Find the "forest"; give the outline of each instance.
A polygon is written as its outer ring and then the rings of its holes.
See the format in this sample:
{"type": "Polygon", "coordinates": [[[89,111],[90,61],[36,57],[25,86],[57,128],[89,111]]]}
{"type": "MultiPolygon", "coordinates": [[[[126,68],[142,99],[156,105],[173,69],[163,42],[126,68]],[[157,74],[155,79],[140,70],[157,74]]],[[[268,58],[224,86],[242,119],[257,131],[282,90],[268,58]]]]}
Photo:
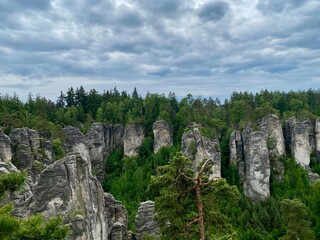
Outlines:
{"type": "MultiPolygon", "coordinates": [[[[116,149],[105,160],[105,177],[101,182],[105,191],[111,193],[127,207],[130,227],[134,231],[134,219],[140,202],[147,200],[154,200],[158,209],[158,219],[163,239],[199,239],[198,227],[185,228],[188,222],[193,219],[195,210],[193,193],[185,193],[180,201],[176,202],[177,196],[184,191],[184,187],[172,189],[172,182],[176,177],[176,172],[169,169],[184,168],[190,163],[179,154],[181,147],[181,138],[187,127],[193,123],[201,124],[202,134],[210,138],[219,138],[221,153],[221,174],[223,179],[212,183],[203,192],[204,221],[206,226],[206,235],[208,239],[242,239],[246,240],[265,239],[320,239],[320,182],[310,183],[306,170],[299,166],[289,152],[279,160],[285,165],[284,179],[280,182],[274,178],[276,169],[271,170],[270,188],[271,196],[264,201],[254,202],[244,195],[236,167],[230,163],[229,139],[232,130],[242,130],[249,121],[254,127],[266,114],[276,114],[283,124],[291,117],[314,120],[320,116],[320,90],[295,91],[286,92],[262,90],[258,93],[242,92],[233,92],[229,99],[222,101],[216,98],[194,97],[190,94],[182,98],[172,93],[166,95],[149,93],[142,97],[135,88],[131,94],[125,91],[120,92],[116,88],[100,93],[93,89],[87,92],[82,86],[75,89],[71,87],[65,92],[61,92],[55,102],[39,95],[34,97],[30,94],[28,100],[23,103],[18,96],[0,95],[0,126],[7,135],[14,128],[26,127],[38,130],[42,136],[51,136],[56,158],[64,156],[62,128],[67,125],[78,127],[83,133],[87,132],[93,122],[102,122],[108,124],[141,124],[145,127],[146,136],[141,146],[137,157],[125,157],[122,149],[116,149]],[[165,147],[153,154],[153,139],[152,124],[159,119],[167,121],[173,132],[173,147],[165,147]],[[170,226],[165,222],[170,219],[170,226]],[[184,215],[180,215],[183,207],[184,215]]],[[[313,172],[320,174],[320,163],[316,157],[316,153],[312,153],[310,166],[313,172]]],[[[186,178],[181,185],[190,186],[186,178]]],[[[68,230],[63,229],[65,235],[68,230]]],[[[186,175],[191,173],[186,170],[186,175]]]]}

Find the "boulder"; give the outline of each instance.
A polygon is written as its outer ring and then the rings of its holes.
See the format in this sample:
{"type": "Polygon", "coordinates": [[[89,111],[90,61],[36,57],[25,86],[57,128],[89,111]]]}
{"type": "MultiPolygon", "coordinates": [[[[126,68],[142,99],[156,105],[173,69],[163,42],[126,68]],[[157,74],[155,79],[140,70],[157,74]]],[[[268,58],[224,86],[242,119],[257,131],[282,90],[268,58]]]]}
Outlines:
{"type": "Polygon", "coordinates": [[[199,129],[198,125],[193,125],[188,127],[192,129],[183,134],[182,139],[181,150],[183,154],[192,160],[192,167],[195,171],[198,166],[204,159],[208,159],[212,160],[212,169],[211,173],[209,177],[214,179],[215,177],[220,178],[221,176],[221,156],[219,143],[217,139],[210,139],[202,135],[199,129]]]}
{"type": "Polygon", "coordinates": [[[104,212],[104,195],[103,190],[98,180],[91,175],[89,164],[82,154],[78,153],[71,153],[64,158],[55,162],[47,167],[40,175],[38,181],[34,187],[34,192],[32,197],[32,201],[29,207],[31,215],[40,211],[46,218],[60,214],[64,216],[66,223],[69,223],[72,229],[72,240],[106,240],[108,236],[107,223],[104,212]]]}
{"type": "Polygon", "coordinates": [[[143,235],[146,234],[153,235],[155,240],[156,239],[160,239],[160,231],[158,225],[154,220],[155,212],[155,203],[152,201],[141,202],[135,219],[135,230],[136,228],[135,239],[137,240],[141,240],[143,239],[143,235]]]}
{"type": "Polygon", "coordinates": [[[245,176],[244,191],[245,195],[249,197],[253,200],[262,200],[270,196],[270,192],[269,188],[270,172],[270,168],[269,153],[266,140],[263,132],[259,131],[253,131],[248,138],[246,142],[246,147],[244,152],[245,158],[245,176]]]}
{"type": "Polygon", "coordinates": [[[138,151],[144,139],[145,135],[144,128],[140,125],[134,124],[130,124],[125,130],[123,139],[124,149],[124,155],[129,157],[133,157],[138,155],[138,151]]]}
{"type": "Polygon", "coordinates": [[[12,158],[11,140],[9,136],[7,136],[0,128],[0,162],[9,163],[11,162],[12,158]]]}
{"type": "Polygon", "coordinates": [[[167,122],[163,120],[159,120],[154,123],[153,126],[154,141],[153,148],[154,153],[156,153],[163,147],[171,147],[173,143],[172,136],[169,126],[167,122]]]}

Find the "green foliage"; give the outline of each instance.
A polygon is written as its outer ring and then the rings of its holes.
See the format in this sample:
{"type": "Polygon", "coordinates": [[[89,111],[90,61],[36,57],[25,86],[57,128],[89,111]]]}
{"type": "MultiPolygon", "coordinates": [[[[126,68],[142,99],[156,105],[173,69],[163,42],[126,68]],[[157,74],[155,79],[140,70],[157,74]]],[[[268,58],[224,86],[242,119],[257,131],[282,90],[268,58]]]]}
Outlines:
{"type": "Polygon", "coordinates": [[[306,207],[300,200],[296,199],[291,200],[287,199],[281,200],[281,211],[285,222],[287,227],[285,235],[278,239],[285,240],[293,240],[297,239],[314,240],[315,238],[314,232],[310,229],[311,223],[308,219],[308,212],[306,207]]]}
{"type": "MultiPolygon", "coordinates": [[[[61,240],[66,238],[70,231],[69,227],[63,224],[62,216],[58,216],[45,220],[43,216],[39,214],[34,215],[29,218],[21,219],[12,216],[13,206],[9,204],[4,206],[5,207],[0,208],[0,239],[7,240],[61,240]]],[[[4,194],[8,190],[12,191],[16,191],[23,184],[26,179],[26,173],[17,173],[6,173],[0,175],[0,199],[4,194]]]]}
{"type": "Polygon", "coordinates": [[[22,186],[22,185],[26,179],[26,172],[22,173],[16,172],[14,172],[10,173],[0,174],[0,199],[2,198],[5,192],[5,191],[9,190],[10,191],[14,191],[18,189],[22,186]]]}
{"type": "Polygon", "coordinates": [[[61,159],[64,155],[64,150],[62,146],[62,142],[60,138],[57,138],[52,141],[52,145],[55,155],[56,159],[61,159]]]}

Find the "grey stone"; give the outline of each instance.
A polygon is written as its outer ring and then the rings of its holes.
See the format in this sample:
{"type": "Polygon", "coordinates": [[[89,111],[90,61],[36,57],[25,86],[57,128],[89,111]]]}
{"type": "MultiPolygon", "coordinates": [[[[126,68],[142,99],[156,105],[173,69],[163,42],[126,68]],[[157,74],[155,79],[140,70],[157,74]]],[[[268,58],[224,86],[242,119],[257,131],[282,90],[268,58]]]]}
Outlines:
{"type": "Polygon", "coordinates": [[[1,128],[0,130],[0,162],[9,163],[11,162],[12,158],[11,140],[2,130],[1,128]]]}
{"type": "Polygon", "coordinates": [[[142,240],[144,234],[148,234],[153,235],[156,239],[160,239],[160,233],[158,225],[154,220],[154,216],[156,215],[155,210],[155,203],[152,201],[141,202],[135,219],[135,230],[136,228],[135,236],[136,240],[142,240]]]}
{"type": "Polygon", "coordinates": [[[279,118],[275,115],[273,114],[269,114],[262,119],[260,123],[260,129],[265,133],[268,146],[269,154],[274,157],[279,157],[285,154],[285,143],[283,131],[281,122],[279,118]]]}
{"type": "Polygon", "coordinates": [[[154,141],[153,148],[154,153],[156,153],[163,147],[171,147],[173,143],[172,136],[169,126],[167,122],[163,120],[159,120],[154,123],[153,126],[154,141]]]}
{"type": "Polygon", "coordinates": [[[55,159],[55,155],[52,144],[50,141],[46,141],[44,147],[44,151],[45,155],[50,163],[52,163],[55,159]]]}
{"type": "Polygon", "coordinates": [[[309,134],[308,125],[302,122],[295,122],[291,127],[291,149],[292,155],[295,159],[297,163],[301,166],[305,168],[309,166],[310,162],[310,155],[311,151],[309,139],[309,134]]]}
{"type": "Polygon", "coordinates": [[[315,138],[316,152],[316,156],[319,161],[320,159],[320,118],[317,118],[315,122],[315,138]]]}
{"type": "MultiPolygon", "coordinates": [[[[11,131],[10,136],[12,143],[13,149],[15,150],[14,153],[15,159],[14,163],[17,164],[18,169],[24,169],[28,168],[31,164],[33,159],[31,145],[31,141],[29,137],[29,129],[25,128],[16,128],[11,131]]],[[[34,145],[36,145],[35,141],[34,140],[34,145]]]]}
{"type": "Polygon", "coordinates": [[[102,188],[98,180],[91,175],[89,164],[87,160],[79,153],[71,153],[64,158],[55,162],[49,166],[41,173],[38,181],[34,188],[34,192],[32,198],[32,202],[29,208],[31,213],[41,212],[46,217],[51,217],[60,214],[65,217],[65,221],[71,225],[72,230],[72,239],[77,240],[106,240],[108,235],[107,224],[104,212],[104,196],[102,188]]]}
{"type": "Polygon", "coordinates": [[[84,159],[90,163],[90,157],[88,144],[87,140],[85,136],[78,128],[70,126],[67,126],[63,128],[63,131],[65,139],[65,140],[64,144],[66,153],[78,153],[82,155],[84,159]]]}
{"type": "Polygon", "coordinates": [[[181,152],[190,159],[191,159],[193,164],[192,168],[195,170],[204,159],[208,159],[212,160],[212,170],[209,177],[212,178],[221,178],[221,156],[219,143],[217,139],[210,139],[202,135],[199,129],[199,125],[193,125],[188,127],[192,129],[184,133],[182,137],[181,152]]]}
{"type": "Polygon", "coordinates": [[[243,161],[243,146],[241,133],[238,131],[233,131],[230,136],[229,144],[230,148],[230,162],[236,164],[242,161],[243,161]]]}
{"type": "Polygon", "coordinates": [[[107,221],[108,225],[109,239],[119,240],[123,240],[128,238],[128,231],[127,233],[128,225],[128,214],[125,207],[121,204],[121,202],[115,200],[115,198],[109,193],[104,193],[105,210],[105,214],[107,221]]]}
{"type": "Polygon", "coordinates": [[[248,138],[246,142],[245,155],[245,173],[246,179],[244,185],[244,194],[254,200],[262,200],[270,196],[270,192],[269,188],[270,172],[270,167],[269,154],[265,137],[263,132],[259,131],[253,131],[248,138]]]}
{"type": "Polygon", "coordinates": [[[130,124],[125,130],[123,139],[124,147],[124,155],[126,156],[133,157],[138,155],[138,151],[144,139],[145,135],[144,128],[140,125],[134,124],[130,124]]]}

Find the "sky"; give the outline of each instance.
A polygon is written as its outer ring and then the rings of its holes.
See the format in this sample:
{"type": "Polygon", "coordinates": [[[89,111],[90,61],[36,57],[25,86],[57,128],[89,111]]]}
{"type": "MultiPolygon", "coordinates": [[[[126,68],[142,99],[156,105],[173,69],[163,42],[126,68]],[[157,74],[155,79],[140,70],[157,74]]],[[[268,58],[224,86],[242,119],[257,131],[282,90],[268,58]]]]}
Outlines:
{"type": "Polygon", "coordinates": [[[159,0],[0,0],[0,95],[16,93],[21,99],[26,99],[31,92],[32,96],[40,95],[49,99],[56,100],[61,91],[66,92],[68,88],[82,86],[88,91],[93,88],[101,92],[116,87],[129,93],[136,87],[141,95],[152,93],[167,94],[171,91],[182,97],[190,93],[195,96],[226,98],[234,91],[248,91],[254,93],[264,89],[285,91],[296,90],[320,89],[320,0],[314,0],[159,0]]]}

